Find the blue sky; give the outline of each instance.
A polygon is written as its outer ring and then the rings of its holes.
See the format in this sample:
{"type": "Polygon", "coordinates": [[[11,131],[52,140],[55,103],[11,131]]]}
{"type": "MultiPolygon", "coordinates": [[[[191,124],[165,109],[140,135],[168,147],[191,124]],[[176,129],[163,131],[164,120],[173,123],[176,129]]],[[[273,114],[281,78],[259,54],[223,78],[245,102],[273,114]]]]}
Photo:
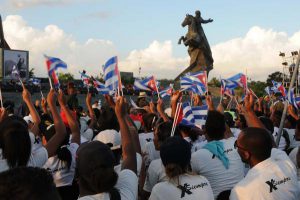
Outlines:
{"type": "Polygon", "coordinates": [[[42,30],[47,26],[51,24],[55,25],[65,32],[67,35],[72,36],[75,41],[83,43],[92,38],[107,40],[113,42],[115,48],[121,59],[125,59],[132,50],[139,50],[147,48],[155,40],[160,42],[171,41],[172,45],[172,55],[175,57],[187,57],[186,47],[177,45],[178,38],[186,33],[186,28],[182,28],[180,25],[186,13],[194,14],[197,9],[201,10],[203,18],[213,18],[214,22],[209,24],[203,25],[205,32],[211,46],[217,45],[236,38],[243,38],[249,31],[253,27],[258,26],[265,30],[271,30],[277,33],[284,32],[289,37],[299,31],[299,21],[300,17],[296,15],[300,6],[300,1],[258,1],[254,0],[250,1],[237,1],[229,0],[225,1],[209,0],[202,1],[190,0],[186,1],[180,0],[167,0],[163,1],[155,0],[149,1],[127,0],[123,1],[103,0],[34,0],[0,0],[0,10],[3,20],[8,16],[13,15],[19,15],[31,27],[38,30],[42,30]]]}

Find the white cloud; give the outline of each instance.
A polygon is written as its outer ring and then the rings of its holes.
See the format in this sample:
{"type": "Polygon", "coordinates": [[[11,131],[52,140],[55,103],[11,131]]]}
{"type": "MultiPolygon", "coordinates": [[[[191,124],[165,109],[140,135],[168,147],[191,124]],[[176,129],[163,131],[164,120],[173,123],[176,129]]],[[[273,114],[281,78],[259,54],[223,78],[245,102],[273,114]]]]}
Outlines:
{"type": "Polygon", "coordinates": [[[248,71],[248,75],[255,80],[266,80],[267,75],[275,71],[281,71],[281,58],[278,56],[280,51],[290,54],[291,51],[298,50],[300,45],[300,31],[289,37],[285,32],[277,32],[271,29],[264,29],[256,26],[251,28],[243,38],[236,38],[213,46],[212,48],[213,56],[215,61],[214,65],[214,69],[211,74],[211,77],[215,76],[217,77],[221,76],[225,78],[230,76],[236,73],[248,71]]]}
{"type": "Polygon", "coordinates": [[[159,78],[175,78],[180,72],[184,70],[185,66],[187,66],[189,57],[181,58],[175,58],[172,54],[172,49],[173,49],[171,41],[166,41],[162,43],[157,41],[153,41],[147,48],[140,50],[135,50],[131,51],[126,59],[120,63],[124,70],[129,71],[133,71],[137,76],[139,60],[142,68],[142,72],[141,72],[143,76],[154,75],[159,78]]]}
{"type": "Polygon", "coordinates": [[[43,55],[44,54],[58,57],[65,61],[68,65],[68,71],[72,73],[78,78],[78,70],[86,69],[91,74],[95,75],[100,73],[101,66],[105,61],[108,58],[116,54],[116,51],[114,45],[111,41],[96,39],[89,39],[83,43],[78,42],[71,35],[66,33],[61,29],[55,25],[48,25],[42,30],[36,29],[27,25],[27,23],[20,16],[10,15],[3,22],[5,37],[8,43],[12,49],[16,49],[29,50],[29,54],[30,66],[35,68],[35,72],[37,76],[46,76],[46,72],[45,61],[43,55]]]}
{"type": "MultiPolygon", "coordinates": [[[[112,41],[108,41],[99,39],[92,38],[83,43],[78,41],[70,34],[66,33],[60,28],[55,25],[48,25],[42,30],[30,26],[25,22],[21,16],[12,15],[7,17],[3,23],[6,40],[13,49],[24,49],[30,51],[30,65],[36,69],[36,74],[40,76],[46,76],[45,62],[43,56],[44,53],[51,56],[57,56],[67,62],[68,66],[68,70],[77,76],[78,70],[86,69],[91,74],[99,74],[101,69],[101,65],[110,57],[114,55],[120,55],[112,41]]],[[[278,55],[279,51],[288,52],[299,49],[300,43],[300,31],[290,36],[283,32],[277,32],[271,29],[265,29],[258,27],[252,27],[244,37],[234,39],[217,44],[212,47],[213,56],[215,61],[214,65],[214,69],[211,73],[210,77],[222,75],[223,79],[236,73],[245,72],[246,68],[250,77],[256,80],[265,80],[269,74],[275,71],[281,70],[281,59],[278,55]]],[[[120,60],[120,71],[133,71],[137,76],[139,60],[142,68],[142,76],[154,75],[160,78],[175,78],[189,63],[189,58],[187,54],[180,57],[174,57],[173,52],[172,41],[166,41],[160,42],[155,40],[147,47],[143,49],[136,49],[129,52],[127,56],[120,60]]]]}

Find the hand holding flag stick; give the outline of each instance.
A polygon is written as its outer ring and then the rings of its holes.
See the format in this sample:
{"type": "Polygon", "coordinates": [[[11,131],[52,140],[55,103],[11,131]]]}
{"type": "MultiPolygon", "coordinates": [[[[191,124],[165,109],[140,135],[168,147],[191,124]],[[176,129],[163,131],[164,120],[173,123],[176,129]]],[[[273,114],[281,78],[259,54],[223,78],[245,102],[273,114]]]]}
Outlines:
{"type": "Polygon", "coordinates": [[[1,108],[3,108],[3,102],[2,91],[0,87],[0,98],[1,108]]]}

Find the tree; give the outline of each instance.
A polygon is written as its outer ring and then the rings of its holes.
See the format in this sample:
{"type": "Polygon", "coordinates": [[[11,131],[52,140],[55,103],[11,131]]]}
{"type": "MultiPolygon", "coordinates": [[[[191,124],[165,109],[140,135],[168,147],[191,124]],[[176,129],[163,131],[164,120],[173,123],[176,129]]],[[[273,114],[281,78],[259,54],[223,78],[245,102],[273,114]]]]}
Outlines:
{"type": "Polygon", "coordinates": [[[59,72],[58,77],[60,81],[60,82],[65,83],[66,83],[70,81],[74,81],[74,75],[70,73],[60,73],[59,72]]]}
{"type": "Polygon", "coordinates": [[[259,97],[263,96],[266,93],[264,89],[267,87],[267,83],[259,81],[250,81],[252,82],[248,83],[248,87],[252,89],[255,94],[259,97]]]}
{"type": "Polygon", "coordinates": [[[221,84],[220,80],[215,77],[213,77],[208,83],[209,86],[216,87],[220,87],[221,85],[221,84]]]}
{"type": "Polygon", "coordinates": [[[277,82],[282,82],[283,80],[283,74],[281,72],[277,71],[269,75],[268,76],[268,77],[266,81],[268,86],[272,86],[273,84],[272,85],[272,80],[276,81],[277,82]]]}

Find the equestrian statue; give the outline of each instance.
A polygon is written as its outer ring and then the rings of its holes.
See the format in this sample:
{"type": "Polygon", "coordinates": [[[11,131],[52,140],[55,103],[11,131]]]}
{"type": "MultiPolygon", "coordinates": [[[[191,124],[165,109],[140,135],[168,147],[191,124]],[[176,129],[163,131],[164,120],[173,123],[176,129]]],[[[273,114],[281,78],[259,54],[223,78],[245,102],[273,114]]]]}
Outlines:
{"type": "Polygon", "coordinates": [[[189,67],[182,72],[176,79],[178,79],[182,75],[188,72],[193,72],[206,70],[208,74],[213,68],[213,63],[214,61],[212,55],[211,49],[201,24],[209,23],[214,21],[210,17],[208,20],[204,20],[201,16],[201,11],[197,10],[194,16],[187,14],[183,22],[182,23],[182,27],[188,26],[188,30],[187,34],[179,39],[178,43],[179,45],[183,41],[184,45],[188,47],[188,53],[190,57],[190,63],[189,67]]]}

